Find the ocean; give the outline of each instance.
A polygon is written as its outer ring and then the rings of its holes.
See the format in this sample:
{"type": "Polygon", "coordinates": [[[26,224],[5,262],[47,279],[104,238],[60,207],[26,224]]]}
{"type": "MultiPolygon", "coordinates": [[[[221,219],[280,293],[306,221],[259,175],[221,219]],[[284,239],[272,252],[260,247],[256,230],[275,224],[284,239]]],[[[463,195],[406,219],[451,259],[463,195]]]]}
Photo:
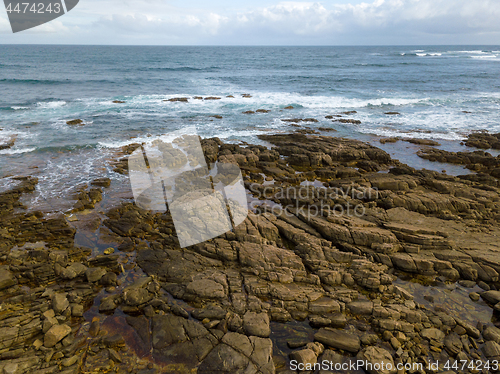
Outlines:
{"type": "MultiPolygon", "coordinates": [[[[260,142],[256,135],[274,132],[290,132],[298,129],[283,119],[298,118],[313,118],[319,121],[302,124],[323,134],[360,139],[386,149],[377,140],[389,136],[434,139],[450,150],[468,150],[459,143],[471,131],[484,130],[500,133],[500,46],[297,47],[48,46],[0,45],[0,145],[15,139],[13,147],[0,150],[0,192],[13,184],[12,175],[32,175],[39,178],[39,183],[30,203],[35,208],[57,211],[67,209],[52,201],[68,198],[80,186],[98,177],[107,176],[120,185],[128,179],[112,171],[108,158],[122,146],[155,138],[194,124],[202,137],[218,137],[227,142],[260,142]],[[361,123],[341,123],[324,117],[350,111],[343,118],[357,120],[361,123]],[[221,100],[195,100],[194,96],[217,96],[221,100]],[[82,119],[84,126],[70,126],[65,121],[82,119]],[[188,103],[163,101],[177,97],[189,98],[188,103]],[[267,113],[242,113],[264,109],[267,113]]],[[[399,142],[398,145],[385,145],[394,157],[417,166],[441,170],[442,166],[415,157],[417,146],[399,142]]],[[[466,173],[465,168],[454,166],[450,170],[454,174],[466,173]]]]}

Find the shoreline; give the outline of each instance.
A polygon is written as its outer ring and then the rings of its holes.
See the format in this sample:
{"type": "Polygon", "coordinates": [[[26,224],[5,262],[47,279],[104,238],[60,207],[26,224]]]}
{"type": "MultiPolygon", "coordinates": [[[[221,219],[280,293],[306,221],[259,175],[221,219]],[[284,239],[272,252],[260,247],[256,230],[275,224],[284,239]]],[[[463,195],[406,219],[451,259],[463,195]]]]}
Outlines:
{"type": "MultiPolygon", "coordinates": [[[[39,372],[71,372],[116,369],[120,372],[188,372],[196,366],[199,373],[236,372],[289,373],[289,360],[343,362],[358,358],[371,362],[407,363],[464,359],[470,361],[500,359],[500,292],[500,243],[500,186],[496,177],[496,157],[478,152],[475,159],[434,147],[419,146],[423,157],[465,165],[478,173],[460,177],[414,168],[394,159],[384,150],[356,140],[296,133],[259,136],[273,146],[225,144],[215,138],[201,141],[208,162],[231,162],[239,164],[249,194],[262,188],[307,187],[310,196],[266,196],[266,200],[284,206],[292,203],[308,207],[321,204],[314,191],[323,187],[336,193],[322,202],[330,206],[363,206],[364,215],[314,216],[291,210],[291,215],[269,213],[263,206],[258,214],[251,212],[243,224],[221,237],[180,250],[170,215],[146,213],[127,200],[116,204],[128,194],[123,190],[118,199],[111,195],[113,187],[105,177],[80,190],[70,219],[64,216],[45,218],[42,212],[23,213],[20,198],[33,192],[37,181],[29,176],[19,180],[19,184],[0,194],[2,229],[0,292],[3,334],[0,367],[10,364],[39,372]]],[[[115,171],[127,175],[124,157],[133,151],[132,145],[113,157],[115,171]]]]}

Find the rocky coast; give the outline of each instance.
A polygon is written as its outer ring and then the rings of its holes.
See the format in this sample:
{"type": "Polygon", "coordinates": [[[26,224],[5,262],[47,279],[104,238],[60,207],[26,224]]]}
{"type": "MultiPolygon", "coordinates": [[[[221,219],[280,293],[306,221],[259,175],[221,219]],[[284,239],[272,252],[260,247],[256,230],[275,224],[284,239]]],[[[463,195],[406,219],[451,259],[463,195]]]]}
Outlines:
{"type": "MultiPolygon", "coordinates": [[[[364,373],[495,373],[493,362],[500,358],[500,159],[483,150],[448,152],[422,143],[418,155],[426,160],[462,164],[476,173],[460,176],[415,169],[392,158],[387,152],[362,141],[318,135],[304,127],[291,134],[260,135],[263,145],[226,144],[216,138],[201,140],[207,164],[232,163],[240,167],[251,206],[247,219],[230,233],[181,250],[170,214],[143,211],[126,195],[110,206],[113,184],[105,177],[79,189],[72,211],[57,215],[30,210],[22,200],[36,189],[37,179],[28,175],[12,177],[12,187],[0,195],[0,373],[264,373],[293,373],[294,365],[302,364],[303,373],[336,373],[335,368],[306,369],[320,362],[339,364],[361,360],[365,367],[341,372],[364,373]],[[391,363],[388,369],[374,369],[375,363],[391,363]],[[452,366],[455,360],[469,363],[466,368],[452,366]]],[[[127,174],[127,157],[138,145],[125,146],[110,162],[117,173],[127,174]]],[[[496,148],[498,136],[484,134],[468,137],[469,147],[496,148]]]]}

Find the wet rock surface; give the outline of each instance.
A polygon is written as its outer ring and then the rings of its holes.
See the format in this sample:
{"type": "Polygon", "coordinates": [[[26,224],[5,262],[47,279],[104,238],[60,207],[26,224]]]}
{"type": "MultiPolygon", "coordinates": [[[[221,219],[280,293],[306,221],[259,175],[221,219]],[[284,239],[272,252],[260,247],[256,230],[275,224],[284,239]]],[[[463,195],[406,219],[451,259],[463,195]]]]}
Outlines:
{"type": "MultiPolygon", "coordinates": [[[[233,162],[240,167],[251,204],[248,217],[231,232],[181,250],[170,214],[144,211],[128,200],[101,212],[101,206],[109,193],[110,181],[101,179],[82,189],[71,212],[80,219],[72,223],[65,215],[49,216],[41,212],[27,212],[20,198],[36,189],[36,178],[16,176],[16,186],[0,194],[0,332],[0,371],[21,373],[90,372],[171,373],[290,373],[290,360],[311,365],[322,360],[338,362],[361,359],[369,363],[424,363],[459,359],[474,360],[497,359],[500,355],[499,309],[500,294],[499,189],[494,173],[457,177],[423,170],[419,171],[392,159],[385,151],[356,140],[298,134],[260,136],[270,146],[225,144],[218,139],[202,139],[207,164],[233,162]]],[[[116,172],[127,174],[126,157],[139,145],[131,145],[112,161],[116,172]]],[[[491,168],[485,160],[482,167],[491,168]]]]}

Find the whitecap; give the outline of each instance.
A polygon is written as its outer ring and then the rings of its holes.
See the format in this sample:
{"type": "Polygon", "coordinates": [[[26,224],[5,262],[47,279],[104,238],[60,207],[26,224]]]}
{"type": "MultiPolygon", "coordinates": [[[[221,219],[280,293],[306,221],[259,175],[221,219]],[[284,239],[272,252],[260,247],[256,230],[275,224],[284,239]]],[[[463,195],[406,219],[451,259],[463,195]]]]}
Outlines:
{"type": "Polygon", "coordinates": [[[461,51],[449,51],[449,53],[456,53],[473,54],[484,54],[488,53],[481,50],[465,50],[461,51]]]}
{"type": "Polygon", "coordinates": [[[20,149],[12,148],[8,149],[0,150],[0,154],[9,155],[19,154],[28,153],[33,151],[37,149],[36,147],[28,147],[26,148],[18,148],[20,149]]]}
{"type": "Polygon", "coordinates": [[[470,56],[471,58],[476,59],[486,59],[497,58],[497,56],[495,55],[485,55],[481,56],[470,56]]]}
{"type": "Polygon", "coordinates": [[[67,104],[67,102],[65,101],[54,101],[50,102],[39,102],[38,101],[37,106],[43,109],[53,109],[61,107],[67,104]]]}
{"type": "Polygon", "coordinates": [[[29,107],[17,106],[12,106],[11,109],[16,110],[25,110],[29,109],[29,107]]]}
{"type": "Polygon", "coordinates": [[[98,146],[105,148],[120,148],[132,144],[136,143],[141,144],[150,144],[156,140],[160,140],[167,143],[171,142],[181,134],[192,134],[192,125],[177,131],[173,130],[171,131],[175,131],[175,134],[163,134],[155,136],[141,136],[125,140],[117,140],[98,142],[98,146]]]}

